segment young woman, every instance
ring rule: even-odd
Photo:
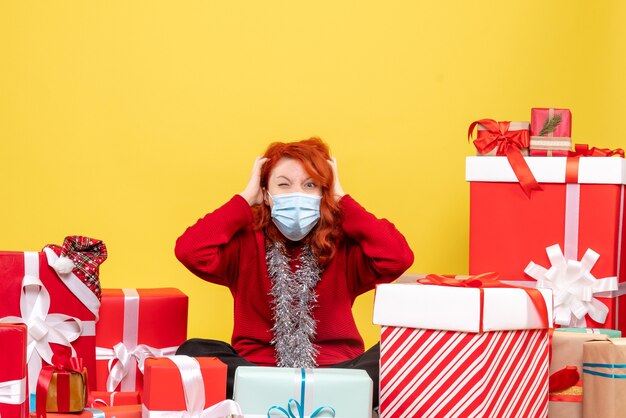
[[[400,276],[413,263],[413,254],[405,239],[389,221],[375,217],[344,192],[338,180],[336,160],[330,157],[328,146],[316,137],[302,141],[271,144],[263,156],[256,159],[249,183],[243,191],[187,229],[176,243],[176,256],[191,272],[203,279],[229,288],[234,298],[234,324],[231,345],[215,340],[192,339],[182,344],[177,354],[218,357],[228,365],[228,396],[231,397],[235,370],[239,365],[258,365],[288,367],[333,367],[365,369],[374,381],[374,404],[377,405],[379,348],[377,344],[366,352],[352,315],[352,305],[357,296],[374,288],[376,284],[389,282]]]

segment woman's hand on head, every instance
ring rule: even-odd
[[[342,188],[338,178],[337,162],[335,157],[331,157],[328,161],[332,169],[334,178],[333,185],[334,183],[333,192],[336,201],[339,201],[345,194]]]
[[[254,163],[250,179],[245,189],[239,195],[241,196],[252,206],[256,204],[261,204],[263,201],[263,192],[260,183],[261,174],[261,170],[264,164],[268,159],[264,157],[257,157]]]

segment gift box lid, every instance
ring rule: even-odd
[[[482,328],[481,325],[481,289],[477,288],[428,285],[416,283],[391,283],[378,285],[375,294],[373,323],[379,325],[412,328],[469,332],[508,330],[535,329],[544,328],[542,321],[526,291],[521,288],[483,288]],[[548,289],[537,289],[544,298],[548,311],[548,325],[552,328],[552,291]]]
[[[626,162],[625,158],[609,157],[579,157],[578,184],[626,184]],[[467,156],[466,161],[466,181],[485,182],[508,182],[517,183],[518,180],[507,158],[503,156]],[[532,173],[539,183],[565,183],[567,157],[524,157]]]

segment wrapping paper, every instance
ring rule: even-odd
[[[313,369],[263,367],[241,367],[237,368],[236,372],[233,398],[240,406],[246,418],[251,417],[283,416],[281,410],[292,411],[295,416],[312,417],[317,413],[321,417],[332,416],[336,418],[371,418],[373,382],[364,370],[317,368]]]
[[[571,113],[569,109],[539,108],[532,108],[531,113],[530,136],[530,155],[535,156],[567,156],[572,147],[571,134]],[[560,117],[561,121],[552,132],[547,133],[540,135],[546,119],[551,119],[557,115]]]
[[[151,358],[146,360],[145,371],[144,389],[142,395],[145,418],[166,416],[170,417],[187,416],[184,412],[193,407],[201,411],[225,400],[226,396],[226,380],[227,366],[216,358],[210,357],[193,358],[185,356],[174,356],[167,358]],[[187,363],[188,368],[181,371],[178,361]],[[196,405],[188,405],[187,401],[195,397]],[[210,414],[205,418],[213,418]]]
[[[568,366],[575,366],[580,375],[580,379],[582,379],[583,361],[583,344],[588,341],[595,340],[608,340],[609,336],[606,334],[587,332],[587,329],[557,329],[553,334],[551,343],[552,345],[552,355],[550,365],[550,376]],[[556,392],[550,394],[549,414],[550,418],[582,418],[583,414],[582,400],[584,395],[582,381],[573,386],[562,391]],[[607,332],[616,331],[610,330],[602,330]]]
[[[96,391],[92,391],[91,394],[92,401],[89,407],[94,408],[125,405],[136,405],[141,404],[141,397],[140,393],[136,391],[132,392],[116,392]]]
[[[480,333],[470,333],[383,326],[381,330],[380,395],[380,418],[401,417],[434,417],[449,416],[546,417],[548,408],[548,330],[497,331]]]
[[[91,370],[95,370],[95,322],[97,318],[100,302],[87,286],[71,273],[60,275],[49,266],[56,262],[57,257],[52,250],[46,248],[45,252],[0,252],[0,299],[0,322],[22,322],[37,326],[31,329],[38,334],[29,336],[28,350],[29,386],[30,393],[34,394],[38,375],[43,363],[50,363],[54,351],[64,346],[70,346],[74,351],[76,356],[81,357],[86,367]],[[95,385],[95,377],[92,372],[90,378]]]
[[[8,418],[23,418],[28,416],[28,391],[26,385],[27,374],[26,351],[28,335],[26,326],[22,324],[0,324],[0,360],[2,363],[0,366],[0,416]]]
[[[187,339],[188,297],[179,290],[172,288],[155,288],[153,289],[103,289],[102,296],[101,316],[96,328],[97,361],[96,368],[97,379],[95,388],[99,391],[140,391],[143,385],[143,363],[146,358],[175,354],[176,348]]]
[[[548,269],[561,269],[553,278],[562,279],[570,267],[582,269],[579,282],[581,288],[572,293],[585,308],[606,310],[592,317],[560,316],[557,324],[580,327],[623,329],[626,324],[626,309],[617,310],[617,306],[623,299],[624,285],[616,282],[626,277],[626,266],[621,260],[626,247],[621,245],[624,233],[624,191],[626,164],[622,158],[584,157],[576,158],[577,170],[572,160],[560,157],[549,158],[527,157],[527,162],[543,189],[528,199],[517,187],[515,178],[503,157],[467,157],[466,179],[470,182],[470,274],[486,271],[497,271],[504,280],[527,282],[532,286],[538,284],[525,271],[530,264]],[[595,288],[596,283],[586,282],[589,273],[601,288],[600,279],[615,280],[607,289]],[[555,301],[561,301],[569,295],[555,293]],[[554,260],[562,260],[562,266],[553,264]],[[578,181],[573,183],[564,183],[574,178]],[[588,291],[593,293],[592,298],[587,299]],[[558,305],[555,313],[562,313]]]
[[[82,373],[64,370],[62,371],[55,371],[52,375],[47,392],[45,404],[46,412],[79,412],[83,410],[87,403],[88,390],[86,386],[87,376],[86,369]],[[38,391],[37,396],[42,396]]]
[[[454,279],[450,286],[398,283],[377,285],[374,308],[374,323],[381,325],[380,394],[380,418],[392,417],[487,416],[510,417],[546,417],[548,408],[549,327],[551,327],[551,292],[541,289],[538,295],[548,307],[542,313],[523,289],[495,288],[453,287],[455,281],[470,285],[481,275],[465,281]]]
[[[626,339],[619,338],[606,340],[585,342],[583,346],[583,384],[584,388],[583,407],[583,414],[585,418],[607,418],[626,417],[626,398],[624,394],[626,390]]]
[[[91,408],[87,408],[79,413],[48,413],[49,418],[142,418],[142,409],[141,405],[123,405],[121,406]],[[37,418],[36,413],[31,413],[30,418]]]

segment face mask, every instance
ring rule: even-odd
[[[274,204],[271,211],[271,216],[274,223],[283,235],[291,241],[298,241],[305,237],[316,224],[320,217],[320,206],[321,196],[317,196],[300,193],[290,193],[273,196],[268,193]]]

